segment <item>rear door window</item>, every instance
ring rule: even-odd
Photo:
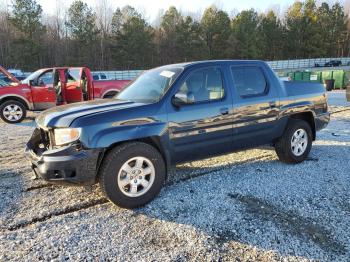
[[[66,77],[68,79],[66,79],[68,83],[72,82],[76,82],[80,81],[81,77],[81,69],[79,68],[71,68],[67,70]]]
[[[261,68],[255,66],[237,67],[233,66],[235,67],[231,67],[233,78],[234,85],[239,95],[244,98],[244,97],[259,96],[267,94],[268,90],[268,85],[263,72],[262,72]]]

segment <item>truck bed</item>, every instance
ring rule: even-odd
[[[100,80],[96,81],[93,81],[94,91],[94,97],[97,98],[102,98],[107,94],[110,92],[117,93],[121,91],[130,81],[131,80]]]
[[[302,96],[309,95],[315,95],[325,93],[326,91],[323,85],[319,83],[296,82],[291,81],[287,82],[284,82],[285,89],[287,93],[287,96],[295,96],[304,95]]]

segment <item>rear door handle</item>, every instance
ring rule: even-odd
[[[225,115],[229,114],[229,109],[227,108],[221,108],[220,111],[221,115]]]

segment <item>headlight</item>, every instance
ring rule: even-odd
[[[80,138],[81,132],[81,128],[59,128],[54,130],[54,134],[55,144],[57,146],[59,146],[71,143],[78,140]]]

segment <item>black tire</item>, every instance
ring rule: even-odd
[[[160,191],[165,181],[166,175],[166,167],[162,156],[154,147],[148,144],[140,142],[129,142],[116,147],[107,154],[103,160],[99,174],[99,183],[102,191],[109,200],[120,207],[127,208],[134,208],[142,206],[148,203],[156,197]],[[127,196],[118,186],[118,179],[119,173],[123,165],[132,159],[137,157],[142,157],[150,160],[154,167],[155,172],[153,184],[149,188],[147,192],[140,196],[134,197]]]
[[[275,144],[275,150],[280,161],[291,164],[295,163],[299,163],[305,160],[308,156],[312,146],[312,131],[310,125],[306,121],[297,119],[289,119],[287,126],[283,134],[277,141]],[[295,132],[300,129],[306,130],[307,138],[307,145],[305,151],[300,155],[294,155],[292,148],[292,138]]]
[[[26,117],[27,111],[25,106],[22,102],[14,100],[9,100],[0,105],[0,116],[3,121],[7,123],[13,124],[17,123],[22,122],[25,117]],[[22,114],[18,119],[14,119],[11,117],[6,115],[5,111],[8,106],[17,106],[18,108],[18,110],[20,110]]]

